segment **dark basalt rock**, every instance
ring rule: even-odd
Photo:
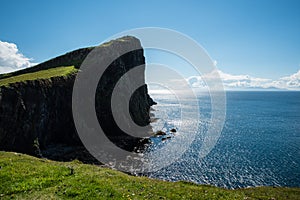
[[[166,133],[160,130],[158,131],[153,135],[156,136],[162,136],[166,135]]]
[[[172,128],[170,131],[170,132],[175,133],[177,132],[175,128]]]
[[[75,73],[66,77],[56,77],[45,80],[38,80],[16,83],[0,87],[0,150],[20,152],[38,156],[39,155],[58,160],[65,160],[78,159],[87,162],[86,160],[88,153],[83,146],[77,134],[72,115],[72,90],[76,75]],[[145,65],[145,59],[143,55],[143,50],[138,39],[129,36],[109,42],[112,44],[125,45],[132,42],[140,48],[121,56],[111,64],[103,76],[98,85],[96,96],[96,111],[98,118],[100,124],[105,126],[105,133],[119,146],[129,151],[133,151],[136,149],[142,150],[141,146],[145,145],[149,140],[141,138],[125,138],[116,125],[109,111],[109,98],[114,85],[124,73],[138,65]],[[130,105],[129,109],[132,119],[139,125],[145,126],[149,124],[150,120],[149,111],[151,105],[155,104],[148,94],[147,86],[145,85],[136,90],[130,100]],[[93,48],[86,48],[77,50],[58,57],[36,66],[32,68],[23,70],[13,73],[14,75],[46,69],[59,66],[67,66],[74,65],[78,68],[83,60]],[[98,104],[107,105],[104,109],[99,109]],[[144,71],[141,71],[140,77],[144,79]]]

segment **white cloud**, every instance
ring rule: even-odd
[[[234,75],[223,72],[219,70],[215,70],[210,73],[206,74],[202,76],[192,76],[187,79],[190,85],[194,88],[200,88],[207,89],[207,84],[202,80],[213,80],[220,77],[223,83],[225,89],[230,90],[236,90],[259,89],[273,89],[296,90],[300,90],[300,70],[296,73],[289,76],[283,77],[276,80],[254,77],[247,75]]]
[[[295,88],[300,89],[300,71],[299,69],[297,73],[296,71],[296,73],[289,76],[283,77],[279,79],[279,82],[285,86],[289,88]]]
[[[36,63],[31,63],[31,61],[32,59],[26,57],[20,52],[19,51],[16,44],[0,41],[0,73],[5,73],[29,67],[35,64]]]
[[[214,59],[213,64],[216,68],[217,64],[217,61],[215,60]]]

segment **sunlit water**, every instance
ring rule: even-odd
[[[158,171],[148,174],[150,177],[173,181],[183,180],[229,188],[235,188],[255,186],[279,186],[300,187],[300,92],[227,92],[227,106],[225,126],[217,143],[210,153],[204,159],[199,159],[198,155],[198,151],[202,144],[203,134],[205,131],[211,115],[211,107],[209,95],[199,95],[198,99],[200,115],[199,128],[194,141],[188,150],[177,160],[172,164]],[[190,134],[179,131],[189,124],[180,120],[182,106],[194,106],[197,102],[187,99],[183,102],[179,102],[172,95],[160,94],[153,94],[150,96],[159,104],[154,107],[153,113],[159,120],[151,124],[155,130],[165,130],[172,138],[161,143],[161,138],[153,138],[154,144],[150,151],[154,152],[160,145],[164,145],[172,140],[176,140],[179,134]],[[178,132],[174,134],[168,133],[171,128],[176,128]]]

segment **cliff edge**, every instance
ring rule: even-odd
[[[83,146],[77,134],[73,119],[72,110],[72,92],[75,79],[80,70],[78,70],[81,64],[88,54],[95,48],[105,48],[109,45],[134,45],[140,47],[135,50],[120,56],[120,57],[110,64],[100,80],[97,88],[96,99],[96,111],[99,123],[104,125],[105,132],[110,139],[117,145],[129,151],[133,151],[139,145],[144,142],[142,138],[132,138],[124,137],[124,135],[117,126],[113,119],[109,108],[111,95],[114,86],[121,76],[136,66],[145,65],[145,59],[141,45],[139,40],[133,37],[128,36],[114,40],[96,47],[84,48],[73,51],[40,64],[34,67],[7,74],[0,75],[0,150],[19,152],[37,156],[47,157],[58,160],[67,160],[78,159],[84,161],[89,162],[93,159],[87,152]],[[148,125],[150,121],[149,112],[150,106],[154,104],[148,93],[146,84],[136,90],[130,100],[129,111],[134,122],[143,126]],[[144,71],[141,71],[140,78],[144,79]]]

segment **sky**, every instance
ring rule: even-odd
[[[136,0],[95,1],[61,0],[44,1],[32,0],[23,1],[13,0],[2,0],[0,16],[0,73],[31,66],[67,52],[78,48],[97,45],[113,35],[129,29],[144,27],[161,27],[176,30],[189,36],[198,42],[216,62],[217,66],[226,87],[240,87],[261,88],[274,87],[294,89],[300,88],[300,0],[253,0],[203,1],[199,0],[191,1],[163,0],[140,1]],[[201,84],[192,69],[184,68],[184,75],[196,87]],[[146,61],[171,60],[170,56],[163,54],[154,58],[150,51],[146,57]]]

